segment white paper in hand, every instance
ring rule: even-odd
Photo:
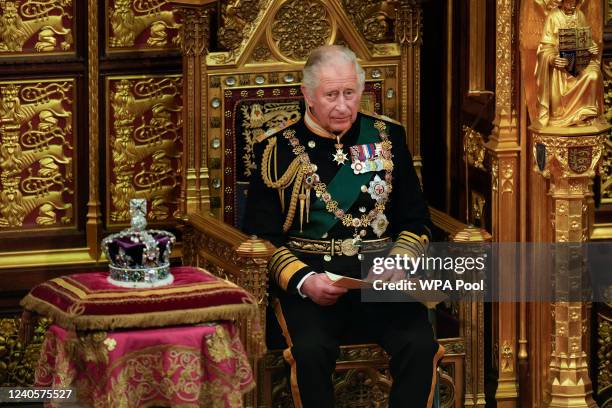
[[[358,289],[371,287],[373,283],[364,280],[352,278],[340,275],[335,274],[330,272],[325,272],[327,276],[334,283],[331,285],[348,289]]]

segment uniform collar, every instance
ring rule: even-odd
[[[304,122],[307,128],[312,132],[317,135],[325,138],[332,139],[341,138],[348,131],[352,128],[352,124],[348,129],[337,135],[325,129],[320,125],[311,111],[309,106],[307,104],[304,118]]]

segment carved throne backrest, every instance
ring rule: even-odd
[[[213,85],[217,84],[218,88],[211,88],[210,114],[207,121],[209,125],[209,150],[210,194],[211,210],[223,221],[233,226],[241,228],[248,182],[252,173],[257,170],[253,150],[257,137],[268,130],[289,121],[301,118],[304,113],[304,104],[298,81],[302,72],[297,71],[283,74],[283,82],[290,81],[294,83],[265,83],[278,77],[278,73],[228,75],[212,76]],[[373,78],[367,80],[362,101],[362,109],[382,113],[386,97],[384,96],[385,80],[381,77],[380,68],[374,68]]]
[[[254,156],[254,147],[259,136],[269,130],[291,121],[298,120],[304,116],[305,104],[298,84],[295,85],[250,87],[225,90],[224,95],[224,103],[225,111],[231,113],[224,118],[224,127],[226,132],[225,146],[232,146],[232,152],[226,151],[225,170],[223,175],[224,197],[225,206],[223,220],[227,223],[241,229],[246,202],[250,177],[255,172],[259,171]],[[380,81],[367,81],[364,91],[361,108],[365,110],[378,111],[383,97]],[[213,187],[218,185],[221,180],[213,181]]]
[[[243,1],[235,0],[218,4],[219,26],[216,46],[212,44],[202,71],[202,80],[208,86],[202,86],[201,110],[205,126],[202,143],[204,175],[199,177],[205,185],[201,191],[205,209],[210,202],[211,212],[219,219],[239,228],[244,207],[244,194],[250,173],[255,170],[252,158],[253,138],[272,127],[303,114],[300,89],[302,67],[310,52],[318,46],[329,44],[345,45],[354,51],[366,72],[366,89],[362,104],[364,109],[384,114],[393,118],[406,120],[408,107],[407,95],[419,78],[408,76],[408,61],[402,61],[401,46],[395,41],[396,12],[389,2],[356,2],[352,0],[271,0]],[[411,85],[402,88],[402,78],[410,78]],[[414,31],[417,39],[420,25],[415,22]]]

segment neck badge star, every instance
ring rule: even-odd
[[[341,149],[337,149],[335,154],[332,154],[333,158],[334,163],[335,162],[339,165],[343,165],[348,159],[348,157],[346,153]]]

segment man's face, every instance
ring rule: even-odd
[[[302,91],[309,106],[319,125],[331,132],[341,132],[349,129],[356,119],[361,99],[361,91],[358,86],[358,78],[354,64],[342,62],[334,64],[326,65],[319,68],[319,83],[315,90],[310,92],[302,87]]]
[[[572,14],[575,12],[577,0],[562,0],[561,7],[563,11],[567,14]]]

